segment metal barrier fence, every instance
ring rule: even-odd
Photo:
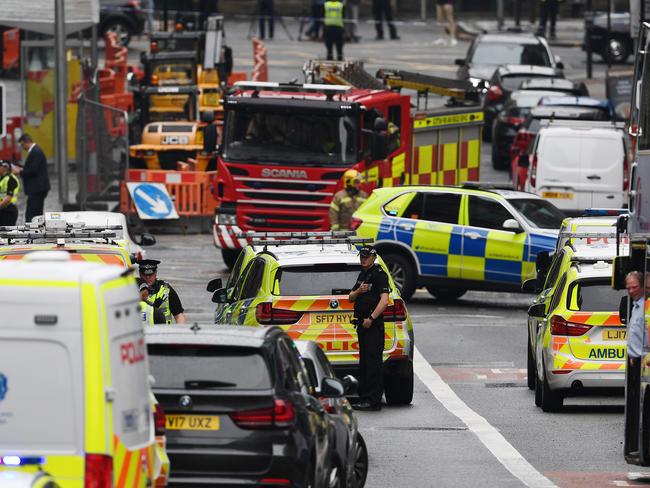
[[[129,166],[129,155],[128,114],[124,111],[99,102],[100,91],[98,85],[93,85],[81,94],[78,100],[77,137],[78,186],[79,190],[77,202],[81,210],[116,210],[120,203],[120,183],[125,172]]]

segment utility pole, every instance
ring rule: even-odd
[[[59,202],[63,205],[68,203],[68,157],[67,142],[67,73],[65,21],[64,16],[64,0],[55,0],[55,68],[56,72],[55,121],[56,159],[58,179]]]
[[[424,21],[426,21],[427,11],[427,0],[421,0],[420,11],[421,20]]]
[[[497,23],[498,29],[500,32],[503,28],[504,24],[504,4],[503,0],[497,0]]]
[[[587,0],[587,6],[586,35],[587,39],[586,46],[586,62],[587,78],[592,80],[593,76],[593,63],[592,42],[591,38],[593,22],[592,0]]]

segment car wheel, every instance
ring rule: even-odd
[[[532,353],[532,349],[530,343],[530,336],[528,339],[527,353],[528,351],[527,358],[527,385],[530,390],[535,390],[535,383],[537,374],[536,373],[536,367],[534,358]]]
[[[542,382],[541,382],[536,373],[535,378],[535,404],[537,407],[541,407],[542,399]]]
[[[414,294],[416,287],[416,278],[414,268],[408,258],[398,254],[387,254],[382,256],[384,261],[402,298],[403,299],[408,301]]]
[[[330,469],[326,478],[326,488],[343,488],[343,481],[341,478],[341,470],[337,464],[334,464]]]
[[[352,483],[351,488],[363,488],[367,477],[368,469],[368,454],[366,444],[364,439],[360,433],[357,433],[357,441],[355,447]]]
[[[609,41],[609,51],[610,61],[614,63],[625,63],[630,53],[628,45],[622,38],[618,37],[611,37]]]
[[[555,392],[551,390],[547,380],[545,371],[546,370],[542,371],[543,378],[541,381],[541,407],[544,412],[557,412],[562,408],[563,404],[563,397],[561,393]]]
[[[110,19],[104,26],[102,36],[109,32],[114,32],[117,36],[117,40],[119,45],[124,46],[128,46],[130,42],[131,38],[131,33],[130,26],[122,20],[118,19]]]
[[[413,366],[410,361],[396,361],[387,363],[384,368],[384,392],[387,404],[392,405],[407,405],[412,402],[414,385]]]
[[[221,254],[222,252],[222,258],[225,264],[228,268],[230,270],[233,268],[242,249],[222,249]]]
[[[430,285],[425,287],[429,293],[439,301],[446,303],[453,302],[464,295],[467,291],[466,289],[458,288],[446,288],[431,286]]]

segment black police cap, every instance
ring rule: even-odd
[[[147,260],[142,260],[138,262],[139,268],[140,273],[144,275],[152,275],[157,272],[157,268],[161,261],[150,259],[145,259]]]
[[[366,246],[361,247],[359,251],[359,255],[363,257],[374,256],[378,255],[376,250],[373,246],[369,245],[364,245]]]

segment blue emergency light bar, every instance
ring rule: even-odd
[[[23,457],[15,455],[5,455],[0,457],[0,465],[9,466],[39,465],[45,464],[45,458],[41,457]]]
[[[628,209],[600,208],[589,208],[584,211],[584,216],[617,216],[629,213],[628,212]]]

